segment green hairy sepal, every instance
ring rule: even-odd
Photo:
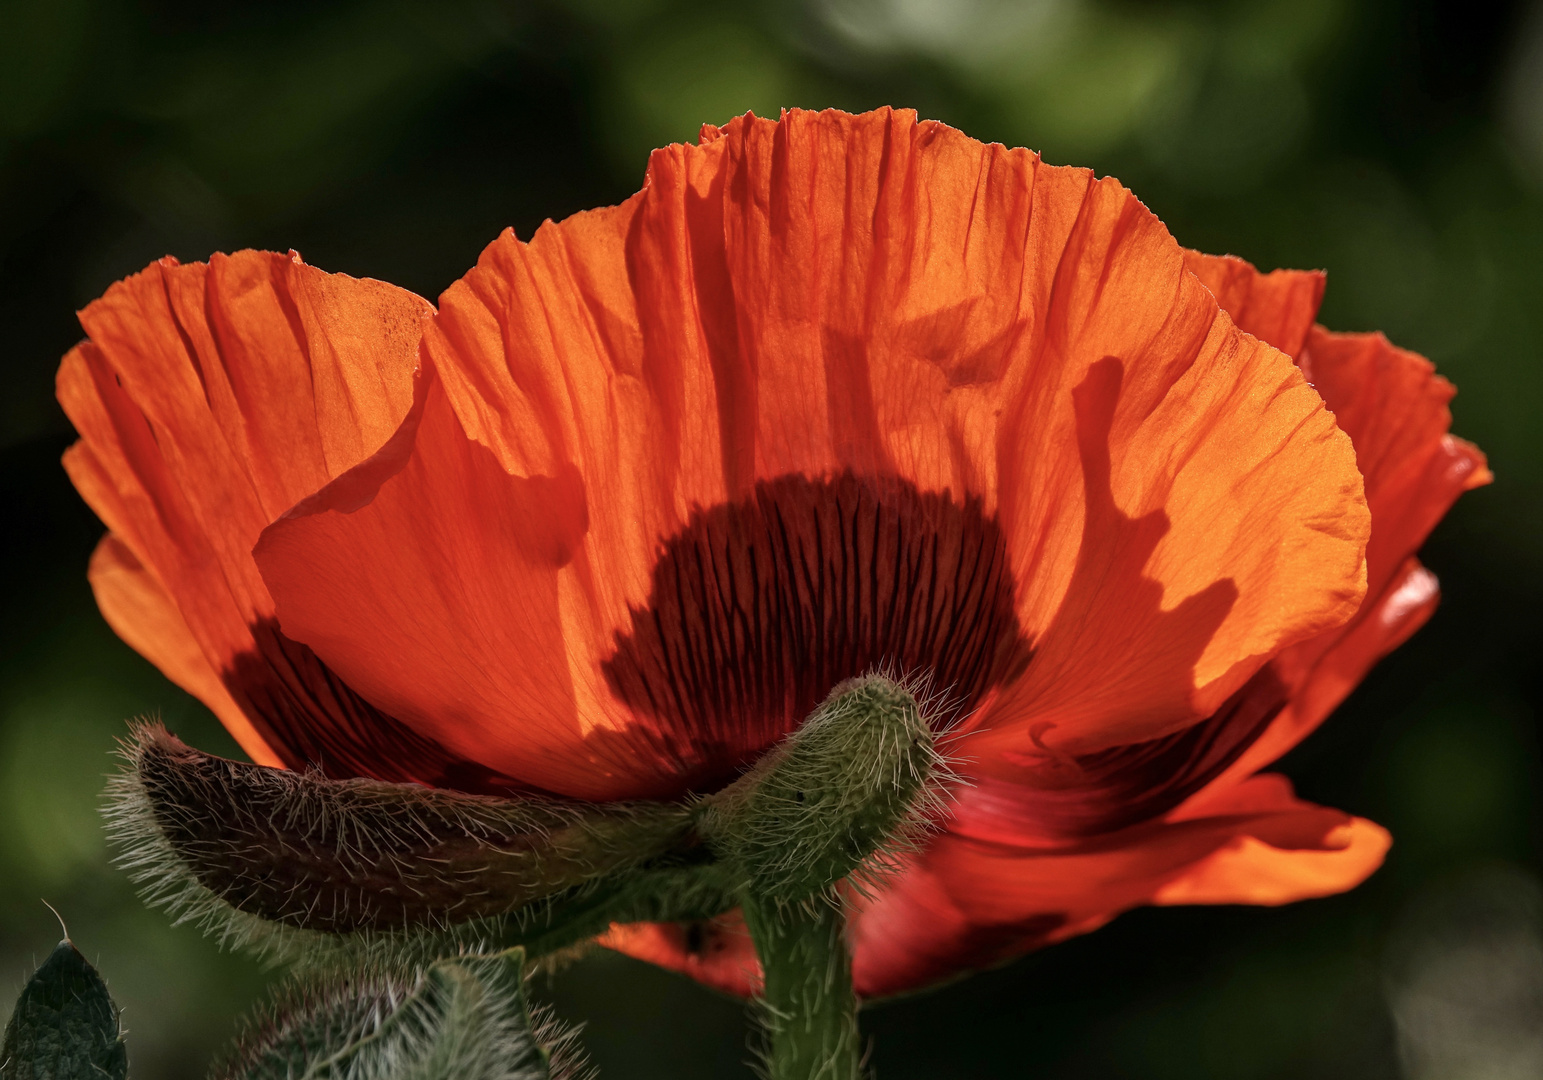
[[[357,973],[326,987],[293,984],[270,1012],[248,1028],[228,1061],[211,1075],[219,1080],[563,1080],[587,1075],[570,1035],[529,1009],[525,994],[522,949],[490,955],[464,955],[440,960],[411,977],[390,973]]]
[[[712,852],[742,871],[744,892],[761,902],[796,903],[824,892],[856,871],[881,874],[888,858],[905,849],[928,824],[944,769],[921,703],[903,684],[879,674],[840,683],[802,726],[766,754],[736,783],[703,801],[699,827]]]

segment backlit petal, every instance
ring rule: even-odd
[[[983,748],[1091,750],[1174,731],[1212,712],[1282,646],[1344,621],[1360,602],[1366,514],[1349,446],[1289,359],[1232,327],[1159,222],[1120,185],[888,110],[865,115],[791,112],[777,123],[747,117],[653,156],[644,190],[624,205],[544,226],[527,245],[506,232],[446,295],[424,342],[462,426],[515,478],[578,476],[589,523],[571,563],[556,571],[583,752],[634,762],[634,793],[662,793],[677,764],[716,758],[737,764],[781,734],[777,724],[740,727],[654,718],[645,723],[614,677],[615,648],[660,613],[661,557],[703,557],[687,540],[704,516],[760,498],[771,484],[893,477],[920,495],[974,501],[1004,535],[1017,601],[1013,636],[1034,644],[1036,660],[979,715]],[[460,699],[432,702],[410,663],[362,672],[371,626],[310,643],[378,700],[402,704],[421,728],[434,715],[458,715],[479,737],[523,712],[508,702],[471,716]],[[492,767],[508,775],[537,776],[512,739],[482,739]],[[519,628],[471,620],[459,633],[512,642]],[[789,549],[824,550],[819,535],[799,533]],[[837,612],[810,610],[815,626]]]
[[[249,553],[262,528],[299,500],[378,449],[407,413],[421,321],[431,310],[423,300],[390,285],[323,273],[290,256],[247,251],[184,267],[167,258],[115,286],[80,314],[90,339],[67,355],[58,374],[58,396],[82,438],[64,457],[70,477],[128,555],[156,581],[224,689],[216,692],[202,676],[190,679],[185,639],[151,644],[177,627],[141,588],[134,602],[105,577],[104,607],[122,634],[223,716],[236,704],[245,721],[227,721],[250,755],[350,773],[392,767],[392,750],[445,758],[442,751],[401,736],[400,727],[337,682],[307,649],[278,635],[271,601]]]
[[[1371,823],[1294,799],[1284,778],[1270,774],[1234,786],[1200,815],[1155,822],[1071,846],[1041,850],[975,841],[946,834],[937,838],[918,859],[918,869],[903,874],[856,919],[854,972],[865,996],[889,996],[967,968],[981,967],[1100,926],[1119,913],[1139,905],[1198,902],[1275,904],[1342,891],[1360,882],[1379,866],[1388,847],[1387,833]]]
[[[314,647],[348,684],[417,731],[467,759],[503,772],[525,785],[579,796],[602,797],[619,785],[605,766],[584,753],[568,662],[558,572],[570,562],[586,527],[584,486],[570,468],[554,476],[510,477],[489,450],[465,437],[431,371],[420,377],[419,399],[405,424],[377,456],[302,503],[265,531],[254,552],[286,633]]]
[[[1300,360],[1316,317],[1326,285],[1324,272],[1281,269],[1262,274],[1250,263],[1232,256],[1210,256],[1191,250],[1184,250],[1185,266],[1201,280],[1240,329],[1271,345],[1295,359]]]
[[[160,584],[123,543],[109,532],[96,547],[87,576],[104,619],[123,640],[157,666],[174,684],[203,701],[258,764],[277,766],[282,760],[267,747],[209,662],[179,610]]]
[[[1372,531],[1367,550],[1368,595],[1351,622],[1286,650],[1271,665],[1292,692],[1289,705],[1223,779],[1243,777],[1270,763],[1306,737],[1364,677],[1374,663],[1408,638],[1432,614],[1440,594],[1436,579],[1413,555],[1460,495],[1493,479],[1481,451],[1449,433],[1452,387],[1423,356],[1393,346],[1381,334],[1338,334],[1314,327],[1301,364],[1354,444],[1372,515]]]

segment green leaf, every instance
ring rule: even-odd
[[[100,976],[68,939],[61,941],[23,989],[5,1033],[4,1046],[0,1053],[0,1080],[124,1080],[127,1070],[127,1056],[119,1025],[118,1012]]]
[[[331,987],[302,986],[295,988],[266,1021],[247,1034],[228,1066],[214,1074],[226,1080],[548,1080],[573,1073],[561,1061],[572,1039],[533,1021],[524,993],[523,950],[513,949],[492,956],[464,956],[438,961],[413,978],[379,973],[360,975]]]

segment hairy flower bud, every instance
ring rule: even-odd
[[[68,938],[61,941],[28,982],[17,1000],[0,1047],[0,1080],[124,1080],[127,1073],[127,1056],[118,1010],[101,977]]]
[[[706,800],[700,827],[712,851],[742,869],[749,893],[762,901],[795,902],[821,892],[852,873],[885,845],[903,841],[927,799],[928,785],[941,766],[930,728],[915,697],[896,681],[878,674],[840,683],[802,726],[732,785]]]
[[[448,957],[411,976],[377,973],[357,974],[326,989],[303,985],[291,989],[271,1014],[248,1030],[227,1063],[213,1074],[223,1080],[290,1080],[300,1076],[341,1080],[556,1080],[585,1074],[571,1036],[528,1009],[523,982],[523,953],[517,949],[495,955]]]
[[[333,781],[315,775],[224,760],[189,748],[155,724],[139,728],[127,752],[132,768],[116,782],[110,815],[128,867],[149,885],[150,898],[198,918],[197,905],[212,898],[249,915],[303,929],[334,932],[433,928],[514,911],[605,878],[642,872],[648,863],[682,858],[695,842],[689,809],[666,804],[590,804],[533,798],[497,798],[367,780]]]

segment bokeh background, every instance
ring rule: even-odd
[[[133,1071],[140,1079],[198,1077],[270,976],[140,905],[105,849],[95,807],[124,718],[155,712],[197,746],[236,752],[207,712],[114,638],[94,610],[83,571],[100,529],[57,466],[71,433],[51,394],[57,358],[80,336],[72,311],[166,252],[188,261],[244,246],[299,250],[321,268],[383,278],[436,297],[506,225],[527,238],[542,220],[622,199],[640,184],[648,149],[750,108],[906,105],[972,133],[1123,178],[1188,246],[1330,273],[1323,320],[1336,329],[1377,329],[1428,355],[1460,386],[1455,429],[1488,450],[1499,483],[1465,497],[1425,550],[1447,596],[1433,623],[1378,669],[1333,720],[1283,765],[1305,796],[1385,822],[1398,839],[1385,869],[1354,894],[1277,910],[1181,909],[1133,912],[1103,931],[932,993],[864,1013],[880,1078],[1513,1080],[1543,1076],[1543,893],[1540,889],[1539,645],[1543,606],[1543,6],[1485,0],[789,0],[711,4],[655,0],[369,0],[340,4],[38,0],[0,4],[0,532],[0,1014],[58,935],[49,900],[125,1006]],[[737,1004],[613,954],[595,953],[542,988],[567,1018],[587,1021],[590,1054],[608,1077],[749,1077],[747,1035]]]

